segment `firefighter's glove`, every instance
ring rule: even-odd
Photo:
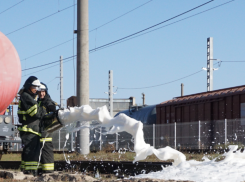
[[[43,120],[52,119],[57,115],[53,112],[51,112],[43,116]]]
[[[58,119],[58,114],[60,109],[57,109],[55,113],[55,114]]]
[[[59,123],[63,126],[64,126],[64,123],[60,120],[59,115],[59,110],[63,110],[61,109],[57,109],[56,112],[56,117]]]
[[[51,112],[56,112],[56,106],[54,105],[48,105],[48,111]]]

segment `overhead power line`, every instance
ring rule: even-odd
[[[157,87],[168,84],[178,81],[183,79],[194,75],[203,71],[204,70],[200,70],[191,74],[180,78],[175,80],[171,81],[156,85],[143,87],[128,88],[117,87],[119,88],[117,89],[143,89]]]
[[[214,9],[220,7],[233,1],[234,1],[236,0],[233,0],[226,2],[216,6],[203,11],[190,16],[174,22],[158,28],[147,32],[136,36],[130,38],[122,41],[121,42],[117,42],[116,44],[129,40],[145,34],[158,30],[158,29],[166,27],[184,20],[198,15]],[[106,46],[105,45],[108,45],[106,44],[99,47],[95,48],[97,49],[92,49],[88,51],[91,53],[92,53],[98,49],[100,50],[100,49],[109,47],[109,46],[116,45],[114,44],[113,44]],[[49,50],[55,47],[57,46],[55,46],[51,48],[46,50],[45,51]],[[34,68],[27,68],[29,69],[33,69],[37,67],[32,67]],[[66,42],[73,40],[71,39],[67,41]],[[34,56],[38,54],[40,54],[38,53],[34,55],[32,56]],[[64,44],[62,43],[58,45]],[[74,57],[76,56],[75,54]],[[27,59],[30,57],[26,58]],[[113,42],[115,42],[114,40]],[[42,52],[44,52],[43,50]],[[41,54],[41,51],[40,53]]]
[[[179,20],[171,23],[149,31],[129,38],[112,44],[110,42],[109,44],[111,45],[105,46],[106,44],[95,48],[88,51],[91,53],[114,45],[127,41],[138,37],[152,32],[166,27],[174,24],[185,20],[201,14],[217,8],[236,0],[232,0],[227,2],[226,2],[216,6],[200,12],[195,14]],[[45,50],[28,57],[21,60],[22,61],[26,60],[43,53],[57,47],[66,43],[70,41],[75,39],[76,37],[74,39],[70,39],[57,45]]]
[[[16,6],[24,1],[24,0],[21,1],[15,4],[1,12],[0,11],[0,15],[5,12]]]
[[[245,62],[245,61],[219,61],[222,62]]]
[[[61,64],[56,64],[54,65],[43,69],[30,73],[26,74],[21,77],[23,77],[34,74],[35,73],[43,71],[56,66],[59,66]],[[71,61],[72,61],[72,58],[70,58],[70,59],[63,62],[64,63]]]
[[[60,62],[60,60],[57,61],[54,61],[46,64],[40,65],[39,66],[31,67],[31,68],[23,69],[22,71],[31,70],[31,69],[39,68],[39,67],[47,66],[47,65],[54,64],[54,63]],[[73,58],[74,56],[71,56],[63,59],[63,60],[67,60],[67,59]],[[76,55],[75,55],[76,56]]]
[[[119,16],[111,20],[110,21],[103,24],[99,26],[98,27],[91,30],[89,31],[91,32],[105,26],[114,21],[134,11],[137,9],[138,9],[143,6],[153,1],[154,0],[150,0],[150,1],[145,2],[147,3],[142,4],[139,6]],[[52,49],[62,45],[71,41],[72,40],[74,40],[76,37],[73,36],[73,39],[71,39],[63,42],[59,44],[45,50],[37,53],[33,55],[23,59],[20,61],[24,61],[31,58],[43,53],[47,51],[52,50]],[[74,9],[73,25],[74,28],[75,26],[75,11]],[[76,4],[74,2],[74,8]],[[74,46],[74,43],[73,44]]]
[[[55,15],[72,7],[76,5],[72,5],[68,7],[58,11],[58,12],[53,13],[45,17],[33,22],[22,27],[11,32],[5,35],[9,35],[23,29],[30,26],[43,20]]]
[[[148,2],[144,3],[137,7],[119,16],[101,25],[96,28],[93,29],[88,32],[92,32],[110,23],[128,14],[140,8],[149,3],[153,1],[154,0],[149,0],[151,1],[146,1]]]
[[[75,39],[75,38],[71,39],[70,39],[57,45],[56,45],[45,50],[30,56],[23,59],[20,61],[26,61],[26,60],[36,56],[43,53],[53,49],[64,44],[69,42]]]
[[[171,20],[187,13],[194,10],[211,2],[215,0],[212,0],[189,10],[185,12],[171,18],[157,24],[142,30],[135,33],[127,36],[123,38],[117,40],[106,44],[90,50],[88,51],[91,52],[96,51],[102,48],[109,46],[113,44],[113,45],[118,42],[131,37],[147,30],[157,26],[161,24]],[[106,25],[115,20],[135,10],[152,1],[153,0],[149,1],[124,14],[102,25],[92,30],[90,31],[92,31]],[[70,39],[70,40],[64,42],[50,48],[35,54],[26,58],[21,60],[21,61],[26,60],[30,58],[38,55],[45,52],[50,50],[54,48],[64,44],[74,39]],[[64,10],[74,6],[77,4],[75,4],[69,7],[59,11],[59,12],[64,11]],[[21,29],[27,27],[28,26],[32,24],[30,24],[26,26],[21,28]],[[54,14],[48,16],[50,16],[56,14],[55,12]],[[20,29],[16,30],[16,31],[20,30]],[[41,20],[36,21],[37,22]],[[13,33],[12,31],[11,33]]]
[[[110,45],[123,40],[129,38],[145,31],[160,25],[176,18],[190,12],[203,6],[215,0],[210,0],[212,1],[209,1],[205,3],[193,8],[189,10],[179,14],[173,17],[168,19],[156,24],[144,29],[129,35],[119,39],[111,42],[99,47],[95,48],[89,51],[94,51],[98,49],[98,48],[102,48],[106,46]]]
[[[112,46],[113,46],[120,43],[133,39],[152,32],[166,27],[177,23],[193,17],[201,14],[212,10],[220,7],[227,4],[232,2],[236,0],[232,0],[227,2],[226,2],[216,6],[200,12],[195,14],[182,19],[176,21],[163,26],[157,28],[144,33],[142,33],[138,35],[131,37],[125,39],[120,41],[114,41],[104,45],[98,47],[90,50],[90,53],[92,53],[99,50]],[[114,42],[116,43],[113,43]]]
[[[188,75],[174,80],[160,84],[151,86],[140,87],[126,88],[121,87],[117,87],[117,89],[141,89],[152,88],[161,86],[175,82],[186,78],[189,77],[190,77],[199,73],[203,71],[204,70],[201,70],[197,71],[193,73]],[[217,63],[213,64],[215,65],[219,64]]]
[[[55,65],[42,69],[31,73],[25,74],[21,77],[23,77],[34,74],[35,73],[46,70],[53,67],[58,66],[60,64],[55,64]]]
[[[245,62],[245,61],[220,61],[218,62],[219,64],[219,68],[221,66],[222,62],[234,63],[238,63]]]

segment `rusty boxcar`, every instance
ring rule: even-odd
[[[176,97],[171,100],[166,101],[156,106],[157,114],[157,119],[156,124],[172,123],[176,122],[179,123],[197,121],[201,120],[202,121],[206,121],[226,119],[235,119],[243,117],[241,113],[243,113],[245,102],[245,85],[240,86],[222,89],[208,92],[204,92],[195,94],[178,97]]]
[[[162,138],[166,135],[169,139],[171,144],[173,143],[175,131],[174,132],[174,127],[170,127],[172,123],[177,123],[176,134],[177,132],[177,143],[193,148],[200,147],[198,140],[198,120],[203,123],[201,130],[204,131],[208,131],[204,135],[202,131],[202,144],[206,147],[214,147],[218,143],[223,144],[225,140],[220,136],[224,136],[225,119],[233,122],[229,122],[227,131],[229,135],[228,137],[229,141],[235,141],[232,136],[235,132],[237,134],[245,129],[245,85],[228,88],[212,91],[177,97],[157,105],[156,106],[157,117],[156,124],[162,124],[156,128],[156,138]],[[157,145],[166,145],[166,140],[157,140]],[[243,141],[244,135],[243,133],[238,136],[239,141]]]

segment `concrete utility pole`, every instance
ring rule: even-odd
[[[89,52],[88,23],[88,0],[77,0],[77,102],[78,106],[85,105],[89,105]],[[76,148],[78,153],[83,154],[88,154],[89,152],[89,128],[84,128],[77,132],[77,144]],[[80,121],[77,125],[81,126]]]
[[[213,89],[213,39],[214,38],[210,37],[208,38],[207,39],[207,91],[212,91]]]
[[[113,110],[113,93],[114,95],[113,90],[113,71],[111,70],[109,70],[109,84],[108,86],[109,90],[108,94],[109,98],[108,97],[109,101],[108,99],[109,103],[109,109],[108,107],[111,117],[114,117]]]
[[[142,93],[143,105],[144,107],[145,103],[145,95],[146,94]]]
[[[60,56],[60,107],[64,107],[63,102],[63,58],[64,57]]]
[[[184,85],[185,84],[181,83],[181,96],[184,96]]]
[[[114,96],[113,87],[113,71],[111,70],[109,70],[109,81],[108,90],[109,88],[108,92],[108,96],[109,96],[108,100],[109,104],[109,109],[108,107],[111,116],[112,118],[114,117],[113,106],[113,94]],[[118,133],[116,133],[116,150],[118,150]]]

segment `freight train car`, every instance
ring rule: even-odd
[[[227,130],[228,136],[227,140],[231,142],[243,141],[239,143],[245,144],[244,135],[241,131],[245,131],[245,85],[206,92],[205,92],[183,96],[174,98],[171,100],[166,101],[159,104],[145,107],[136,106],[122,112],[130,117],[140,121],[144,124],[145,135],[145,139],[152,138],[152,129],[148,125],[156,124],[155,131],[155,142],[157,147],[163,147],[167,145],[174,146],[185,146],[185,148],[200,148],[200,144],[202,148],[213,147],[218,143],[225,144],[224,136],[225,134],[224,127],[226,118],[229,121]],[[202,126],[202,139],[200,142],[198,137],[199,133],[198,122],[206,122]],[[145,129],[149,127],[149,131]],[[176,128],[174,127],[176,122]]]
[[[157,114],[156,124],[170,126],[177,122],[176,134],[177,132],[177,143],[192,148],[200,148],[200,144],[202,148],[213,147],[217,148],[221,144],[225,144],[227,140],[231,143],[240,144],[245,144],[244,138],[245,120],[245,85],[200,93],[178,97],[176,97],[171,100],[166,101],[156,106]],[[160,138],[167,135],[173,140],[175,135],[174,126],[169,129],[166,127],[156,127],[156,138]],[[156,145],[162,146],[165,140],[158,140]],[[224,121],[229,121],[227,126]],[[198,124],[199,121],[204,124]],[[227,139],[224,136],[228,134]],[[197,135],[201,135],[201,141],[199,136]]]
[[[241,114],[245,112],[245,85],[239,86],[206,92],[189,95],[184,96],[180,97],[176,97],[171,100],[166,101],[156,106],[157,112],[157,120],[156,124],[174,123],[175,122],[180,123],[185,122],[213,120],[230,119],[235,119],[245,117]]]
[[[147,125],[151,125],[156,123],[156,105],[148,105],[150,106],[145,105],[143,106],[132,106],[128,108],[130,109],[121,112],[116,115],[116,116],[121,113],[123,113],[130,117],[142,122],[142,123]]]

